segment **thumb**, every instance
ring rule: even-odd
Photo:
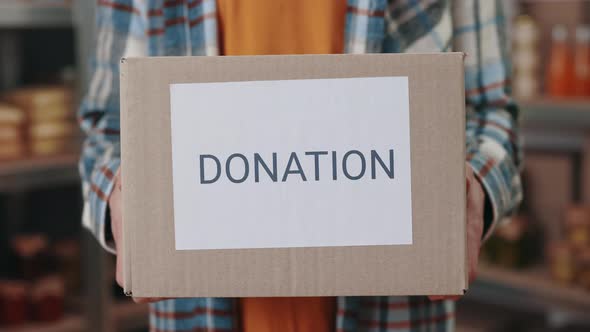
[[[116,280],[117,284],[121,287],[123,287],[123,270],[122,272],[123,264],[122,254],[117,254],[116,259]]]
[[[466,192],[469,192],[471,184],[471,182],[473,178],[473,171],[471,167],[468,163],[465,164],[466,170]]]

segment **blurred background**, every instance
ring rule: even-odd
[[[89,58],[94,46],[94,0],[0,0],[0,331],[146,331],[148,307],[134,304],[122,295],[113,278],[114,261],[80,225],[82,203],[77,163],[82,136],[77,126],[75,110],[87,83]],[[478,279],[458,305],[457,331],[590,331],[590,311],[590,0],[504,0],[509,18],[513,65],[513,92],[520,105],[521,125],[525,150],[525,201],[518,214],[502,225],[485,245]]]

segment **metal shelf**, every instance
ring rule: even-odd
[[[590,99],[577,99],[573,100],[567,99],[551,99],[541,98],[533,101],[521,101],[518,103],[520,107],[521,123],[523,127],[532,128],[545,128],[555,130],[590,130]]]
[[[62,155],[53,157],[29,159],[23,160],[4,162],[0,162],[0,192],[6,192],[53,186],[57,184],[76,183],[80,180],[77,164],[79,157],[76,153],[68,155]]]
[[[131,301],[124,301],[113,304],[111,310],[111,316],[113,320],[113,324],[117,331],[128,331],[140,329],[148,327],[148,314],[149,310],[147,304],[137,304]],[[87,331],[87,322],[83,316],[75,315],[69,315],[54,323],[32,323],[19,327],[12,328],[4,327],[0,328],[0,332],[80,332]]]
[[[80,316],[67,316],[57,322],[53,323],[32,323],[21,327],[11,328],[0,328],[0,332],[66,332],[81,332],[86,331],[85,320]]]
[[[483,263],[478,268],[478,278],[467,293],[467,297],[482,302],[491,303],[521,309],[526,309],[544,312],[549,312],[557,309],[568,312],[575,316],[585,317],[588,321],[587,314],[590,310],[590,291],[574,286],[562,285],[551,279],[548,272],[542,267],[537,267],[517,271],[496,267]]]
[[[0,2],[0,28],[26,28],[49,27],[70,27],[73,25],[72,16],[72,11],[70,7],[56,5],[52,6],[44,5],[22,4],[15,1],[10,1],[7,3]]]
[[[530,101],[519,101],[520,115],[521,134],[524,138],[524,145],[526,150],[534,150],[564,152],[568,153],[581,151],[584,147],[585,143],[590,132],[590,99],[560,99],[541,98]]]

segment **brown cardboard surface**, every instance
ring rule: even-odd
[[[462,294],[467,287],[465,214],[465,114],[463,70],[463,53],[446,53],[442,54],[405,54],[202,57],[128,58],[121,62],[121,128],[123,192],[123,231],[124,289],[135,297],[210,297],[377,295],[413,295]],[[413,245],[268,249],[176,251],[174,243],[169,84],[180,83],[365,77],[409,76],[413,235]]]

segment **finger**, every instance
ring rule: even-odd
[[[473,175],[473,171],[471,167],[467,162],[466,165],[466,191],[469,192]]]
[[[124,288],[123,283],[122,264],[122,260],[121,255],[117,255],[116,258],[116,281],[119,286],[123,288]]]
[[[149,297],[134,297],[132,298],[134,302],[139,304],[152,303],[156,302],[170,299],[171,298],[167,298]]]
[[[457,301],[462,297],[458,295],[435,295],[433,296],[428,296],[429,300],[432,301],[439,301],[448,300]]]
[[[122,171],[120,166],[118,169],[118,182],[117,180],[119,190],[123,189],[122,188]]]
[[[115,243],[117,245],[120,239],[121,231],[120,233],[121,211],[121,191],[119,186],[120,180],[118,176],[115,179],[115,188],[111,193],[108,201],[110,210],[111,222],[111,228]]]
[[[439,301],[444,299],[446,297],[441,295],[436,295],[434,296],[428,296],[429,300],[432,301]]]
[[[478,257],[475,257],[474,259],[473,266],[470,268],[469,277],[468,279],[470,284],[471,283],[474,282],[477,278],[477,273]]]

